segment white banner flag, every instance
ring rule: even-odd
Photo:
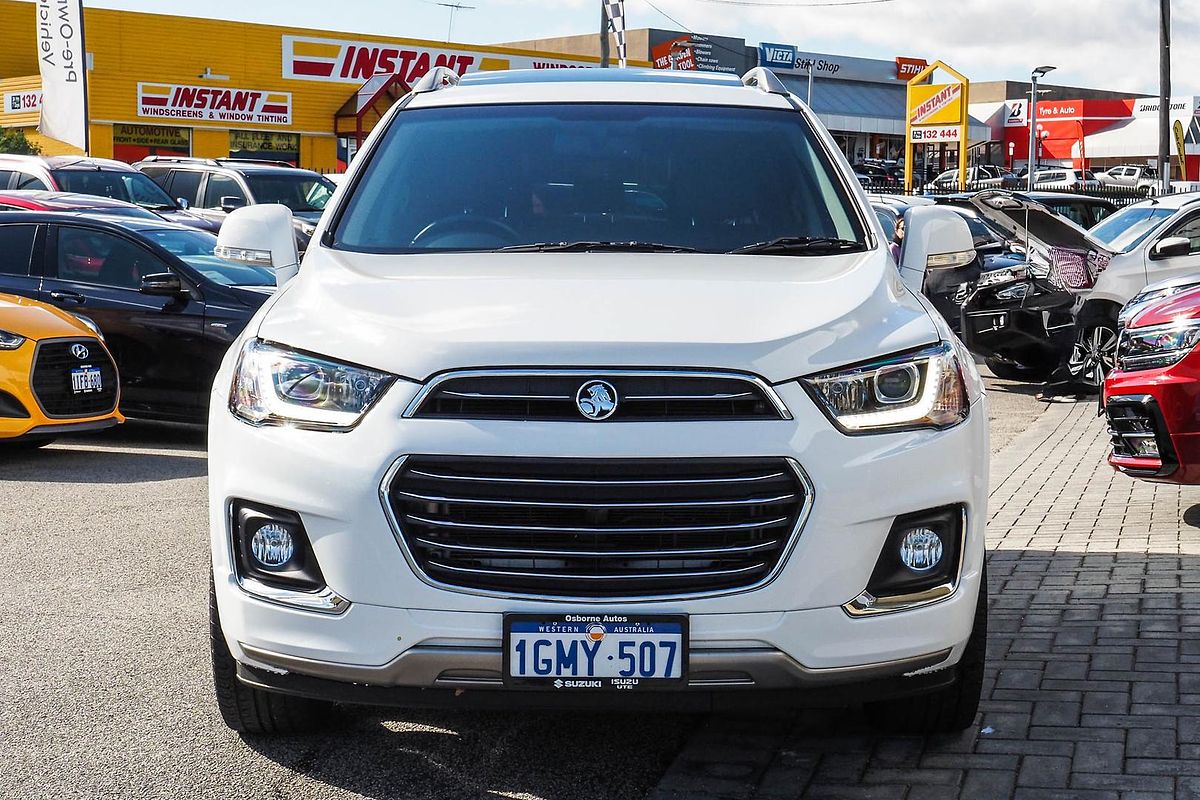
[[[83,0],[37,0],[35,19],[37,34],[37,47],[42,85],[42,101],[39,131],[46,136],[68,143],[86,151],[89,145],[87,123],[86,55],[84,47],[83,14]]]

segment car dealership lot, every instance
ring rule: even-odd
[[[279,797],[283,798],[418,797],[853,797],[1121,797],[1122,790],[1145,789],[1148,797],[1188,797],[1200,775],[1199,695],[1196,602],[1200,491],[1136,483],[1103,467],[1104,437],[1092,401],[1044,405],[1020,384],[992,381],[994,471],[991,546],[992,626],[981,724],[961,737],[931,740],[872,736],[857,713],[818,712],[756,720],[657,714],[609,716],[447,711],[354,712],[331,734],[309,738],[241,739],[223,727],[210,695],[206,629],[205,436],[197,430],[134,423],[111,435],[59,444],[37,453],[3,454],[0,475],[5,500],[0,522],[0,718],[4,755],[0,762],[0,797]]]

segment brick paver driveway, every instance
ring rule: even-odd
[[[1200,797],[1200,510],[1200,488],[1146,484],[1116,474],[1105,464],[1106,436],[1093,402],[1053,406],[993,464],[988,546],[990,591],[989,666],[979,724],[961,736],[923,739],[874,736],[858,713],[827,710],[763,721],[715,717],[696,734],[651,796],[655,798],[917,798],[1136,800]]]

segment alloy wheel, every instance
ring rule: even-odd
[[[1110,323],[1101,323],[1085,329],[1077,339],[1068,362],[1068,369],[1073,379],[1095,388],[1102,387],[1106,374],[1114,368],[1117,342],[1117,333]]]

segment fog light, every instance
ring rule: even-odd
[[[283,525],[271,522],[261,526],[253,535],[251,541],[251,552],[256,561],[265,568],[276,569],[282,567],[292,560],[295,553],[295,544],[291,532]]]
[[[923,572],[934,568],[941,561],[943,553],[943,544],[941,538],[933,531],[927,528],[915,528],[906,532],[902,540],[900,548],[900,558],[903,564],[914,571]]]

